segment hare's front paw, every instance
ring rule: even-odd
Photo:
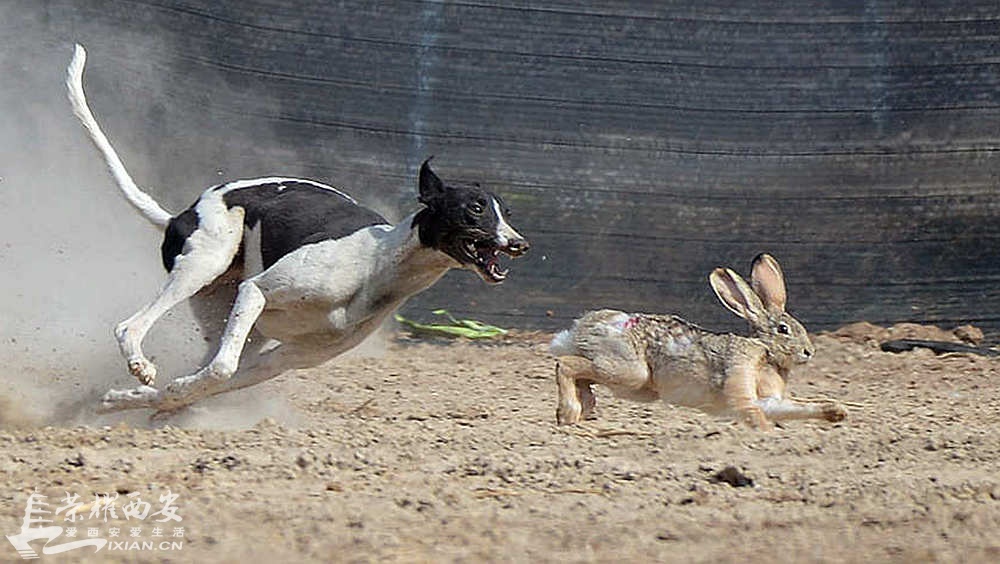
[[[847,410],[840,404],[836,402],[832,402],[823,405],[823,411],[822,411],[824,419],[831,422],[836,422],[843,421],[847,416]]]

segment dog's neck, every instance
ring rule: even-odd
[[[419,211],[408,216],[391,228],[386,239],[387,248],[383,250],[389,262],[386,266],[391,272],[390,292],[395,296],[404,299],[423,290],[432,285],[450,269],[462,267],[457,261],[443,252],[425,244],[426,234],[422,237],[419,224],[414,222]]]

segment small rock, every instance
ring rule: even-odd
[[[311,464],[310,460],[303,454],[299,454],[295,462],[298,467],[304,470]]]
[[[656,539],[660,541],[675,541],[680,540],[677,535],[670,531],[663,531],[656,534]]]
[[[242,460],[236,456],[231,454],[229,454],[217,460],[218,464],[227,470],[233,470],[242,464]]]
[[[85,460],[82,453],[78,452],[75,457],[65,459],[65,464],[73,467],[80,468],[85,465]]]
[[[734,466],[731,465],[718,472],[713,476],[711,481],[715,483],[726,483],[733,487],[751,487],[755,484],[752,479],[744,474],[744,473]]]

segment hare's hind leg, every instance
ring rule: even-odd
[[[645,390],[649,383],[649,372],[645,363],[637,360],[610,359],[605,357],[600,357],[592,361],[581,356],[565,356],[557,358],[556,377],[559,395],[559,401],[557,409],[557,422],[561,425],[578,423],[581,419],[591,419],[596,405],[596,400],[591,388],[592,384],[604,384],[617,393],[624,393],[633,398],[647,401],[656,399],[656,395]]]
[[[556,364],[556,379],[558,392],[557,423],[561,425],[574,424],[587,417],[592,413],[595,405],[595,399],[590,386],[592,377],[596,373],[592,362],[585,358],[577,356],[564,356],[558,358]]]
[[[759,399],[756,403],[764,412],[768,418],[775,421],[797,419],[821,419],[832,422],[843,421],[847,415],[845,408],[835,400],[797,400],[775,396]]]

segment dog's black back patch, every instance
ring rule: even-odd
[[[244,223],[248,228],[260,230],[261,256],[264,269],[268,268],[282,257],[304,245],[347,236],[365,227],[389,223],[385,218],[373,211],[360,206],[340,192],[311,183],[293,180],[285,180],[280,182],[255,185],[234,189],[225,193],[223,199],[229,209],[238,206],[245,209]]]
[[[172,271],[176,257],[182,253],[184,245],[189,236],[196,230],[198,221],[193,205],[182,213],[172,218],[167,225],[161,247],[161,256],[163,265],[168,272]]]
[[[222,198],[227,208],[242,207],[245,211],[244,223],[248,229],[259,229],[262,265],[266,269],[287,254],[305,245],[327,240],[345,237],[365,227],[390,223],[378,213],[361,206],[339,191],[310,181],[291,179],[262,179],[260,183],[255,184],[239,181],[244,185],[234,188],[230,183],[213,188],[224,191]],[[197,227],[198,216],[195,210],[196,204],[170,221],[162,247],[163,261],[168,271],[172,269],[177,255],[181,253],[185,241]]]

